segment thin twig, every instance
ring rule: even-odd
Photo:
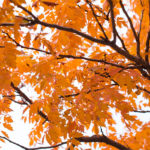
[[[8,97],[8,99],[14,102],[15,103],[22,105],[29,105],[27,103],[23,101],[24,102],[20,102],[13,100],[13,99]]]
[[[150,110],[145,111],[147,110],[135,110],[132,112],[141,113],[150,113]]]
[[[30,150],[28,148],[22,145],[12,141],[12,140],[9,139],[5,137],[1,136],[0,137],[0,138],[5,140],[17,146],[26,150]]]
[[[18,7],[23,10],[31,16],[36,20],[38,20],[38,19],[33,13],[29,11],[24,7],[20,5],[12,0],[10,0],[12,3]]]
[[[74,138],[80,142],[96,142],[105,143],[119,149],[120,150],[131,150],[131,149],[125,146],[120,143],[113,140],[105,136],[95,135],[90,137],[86,136],[76,138]],[[1,136],[0,137],[0,138],[5,140],[13,144],[22,148],[26,150],[35,150],[44,149],[48,149],[55,148],[61,146],[68,143],[66,142],[68,141],[60,143],[52,146],[42,147],[32,148],[28,148],[17,143],[12,141],[13,140],[9,140],[8,138]]]
[[[142,10],[140,22],[140,26],[139,30],[138,35],[137,35],[140,40],[140,35],[142,27],[143,16],[144,14],[144,10]]]
[[[116,64],[111,63],[101,59],[102,60],[97,59],[93,59],[79,56],[67,55],[62,55],[60,54],[57,59],[68,58],[76,59],[80,59],[89,61],[98,62],[106,64],[117,67],[122,68],[124,68],[124,66]],[[2,32],[4,33],[17,45],[15,46],[19,46],[19,47],[31,50],[33,50],[41,52],[48,54],[52,54],[51,53],[46,51],[31,47],[27,47],[20,44],[7,33],[6,32]]]
[[[149,94],[150,94],[150,91],[149,91],[146,89],[139,86],[136,86],[136,88]]]
[[[96,21],[104,35],[106,40],[108,40],[108,38],[105,32],[103,27],[99,21],[97,17],[97,15],[96,15],[91,2],[88,1],[90,0],[87,0],[87,2],[89,5],[92,11],[94,17]]]
[[[125,9],[124,4],[123,6],[122,0],[120,0],[120,4],[123,11],[128,20],[132,31],[136,41],[137,47],[137,56],[141,57],[140,54],[140,41],[134,27],[132,21],[127,12]]]
[[[121,42],[122,46],[127,53],[128,51],[123,40],[117,31],[116,29],[117,38],[118,37]]]
[[[17,45],[15,46],[19,46],[19,47],[31,50],[33,50],[41,52],[48,54],[52,54],[51,53],[46,51],[35,48],[31,47],[27,47],[22,45],[19,43],[14,39],[13,39],[8,33],[1,31],[9,37],[7,38],[9,38]]]
[[[32,104],[33,104],[32,100],[24,93],[17,87],[15,86],[13,82],[11,82],[11,87],[22,97],[25,101],[31,105]],[[40,110],[39,109],[37,113],[43,118],[47,121],[50,121],[46,115]]]

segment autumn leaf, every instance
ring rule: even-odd
[[[9,138],[8,134],[4,131],[1,131],[1,132],[5,137]]]
[[[150,39],[150,7],[150,1],[146,0],[132,0],[127,1],[123,0],[101,0],[97,1],[91,0],[32,0],[28,1],[22,0],[3,0],[0,10],[0,113],[0,124],[5,130],[1,130],[0,140],[8,142],[2,144],[1,148],[6,150],[10,143],[28,149],[37,149],[36,144],[43,144],[47,143],[47,148],[58,149],[85,149],[86,143],[90,149],[117,149],[130,150],[149,149],[150,145],[150,119],[146,116],[150,111]],[[15,137],[20,136],[25,137],[21,131],[17,134],[15,127],[17,126],[16,115],[19,112],[20,118],[24,123],[23,127],[29,124],[29,133],[27,130],[29,146],[23,145],[11,137],[15,132]],[[10,131],[7,134],[6,129]]]
[[[3,126],[7,129],[11,131],[13,131],[13,129],[11,125],[7,123],[3,123]]]

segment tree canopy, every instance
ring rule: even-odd
[[[3,142],[7,141],[18,146],[23,149],[27,150],[50,149],[61,149],[62,145],[66,146],[66,150],[83,149],[79,146],[83,143],[88,145],[93,149],[104,149],[111,150],[115,149],[126,150],[144,150],[150,147],[150,121],[142,122],[137,114],[142,114],[150,113],[150,63],[149,59],[150,53],[149,49],[150,41],[150,0],[28,0],[3,0],[0,9],[0,92],[1,96],[0,105],[0,110],[1,124],[4,128],[0,133],[0,141]],[[24,123],[28,122],[35,125],[29,134],[29,143],[31,147],[17,143],[9,138],[8,130],[13,131],[14,117],[11,116],[11,111],[18,111],[10,106],[15,102],[22,107],[22,119]],[[33,89],[35,93],[32,97],[28,96],[24,89],[29,87]],[[46,147],[37,147],[36,143],[46,141],[50,144]],[[121,124],[124,128],[124,133],[120,134],[116,127],[117,124]],[[117,115],[120,115],[120,122],[116,121]],[[90,129],[93,135],[89,137],[88,133]]]

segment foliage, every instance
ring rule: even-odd
[[[3,120],[2,126],[7,130],[1,131],[0,137],[2,142],[6,140],[24,149],[40,149],[39,147],[35,148],[28,148],[16,143],[9,138],[8,130],[13,131],[12,124],[15,123],[11,115],[11,111],[15,111],[15,108],[11,108],[12,102],[22,106],[22,118],[24,122],[28,121],[34,125],[33,130],[29,133],[30,146],[35,146],[35,143],[47,141],[50,146],[42,148],[47,149],[53,148],[56,149],[66,144],[67,149],[80,149],[81,142],[89,143],[92,149],[97,148],[106,149],[135,150],[142,149],[144,150],[149,148],[150,134],[150,122],[141,122],[137,114],[142,113],[149,113],[148,109],[150,105],[150,68],[149,59],[150,21],[150,4],[149,0],[68,0],[32,0],[28,1],[22,0],[4,0],[0,9],[0,90],[2,97],[0,103],[0,115]],[[121,115],[120,122],[125,129],[123,134],[119,133],[116,127],[117,124],[115,115]],[[32,99],[23,89],[29,87],[34,89],[36,99]],[[87,136],[89,127],[94,136]],[[90,144],[94,142],[94,148]]]

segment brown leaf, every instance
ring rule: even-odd
[[[52,2],[43,1],[41,2],[48,6],[57,6],[59,4]]]

